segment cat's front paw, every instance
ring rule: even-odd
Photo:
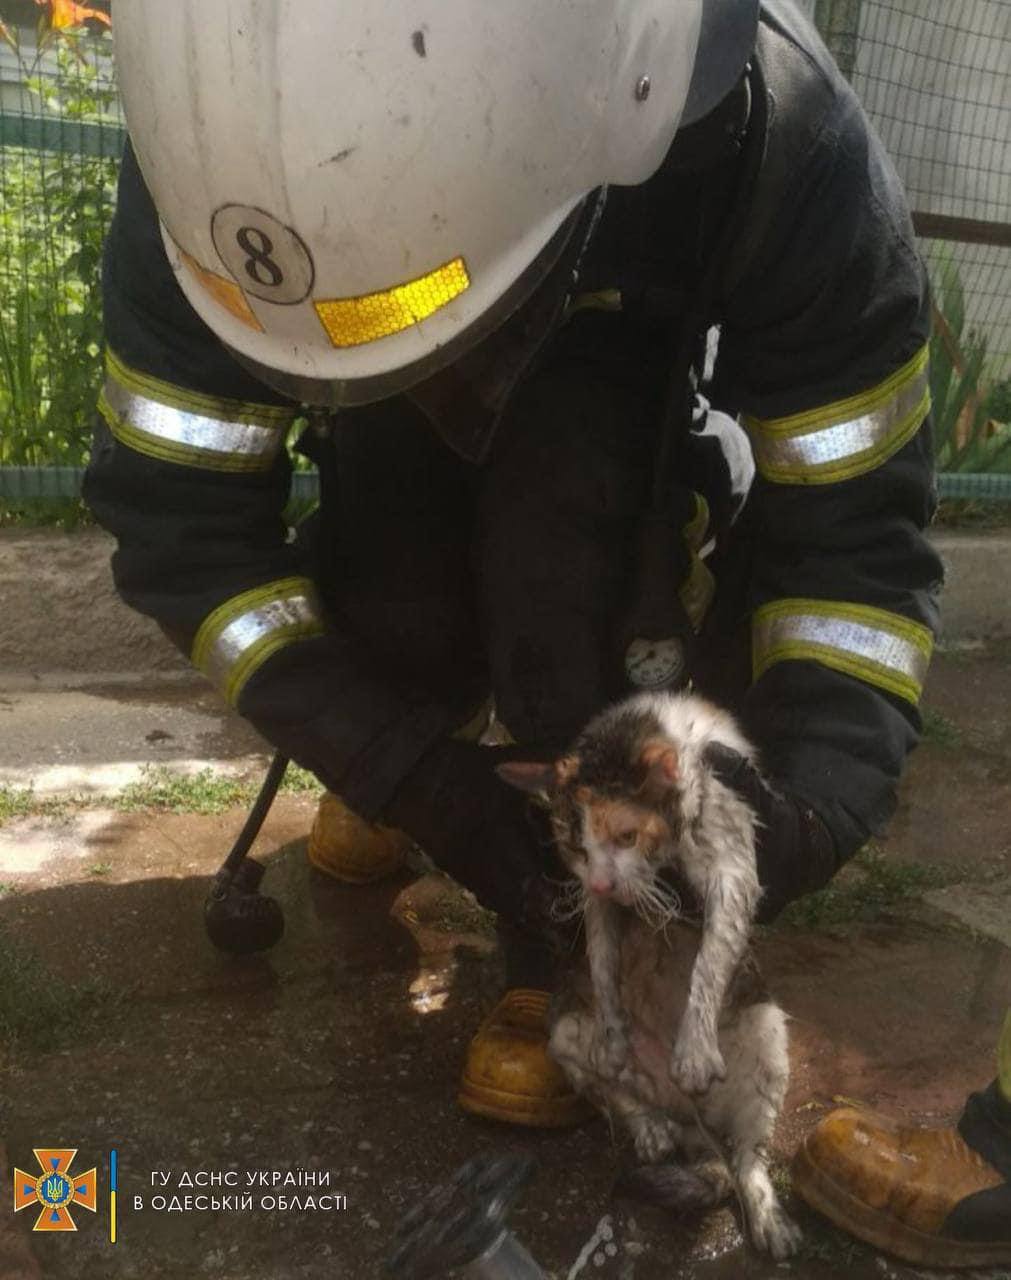
[[[757,1249],[768,1254],[777,1262],[781,1262],[796,1254],[802,1243],[803,1237],[800,1229],[778,1204],[774,1202],[758,1220],[749,1223],[753,1243]]]
[[[685,1037],[679,1035],[672,1054],[670,1066],[671,1079],[682,1092],[691,1095],[700,1095],[706,1093],[714,1082],[723,1080],[726,1076],[726,1066],[722,1055],[715,1042],[710,1043],[696,1035]]]
[[[623,1027],[608,1026],[599,1028],[595,1044],[591,1053],[591,1060],[594,1071],[604,1079],[616,1079],[625,1065],[628,1055],[628,1039]]]

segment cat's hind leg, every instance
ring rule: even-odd
[[[663,1208],[679,1215],[693,1214],[719,1207],[733,1192],[733,1182],[726,1163],[722,1158],[714,1157],[689,1164],[670,1162],[642,1166],[624,1174],[616,1184],[615,1191]]]
[[[801,1240],[800,1231],[781,1207],[768,1173],[767,1151],[785,1095],[789,1071],[786,1017],[780,1008],[768,1001],[746,1007],[720,1037],[728,1069],[727,1078],[697,1102],[700,1120],[709,1132],[722,1141],[744,1213],[748,1232],[755,1247],[781,1262],[796,1252]]]
[[[549,1045],[549,1053],[563,1069],[577,1091],[589,1097],[614,1120],[624,1125],[633,1140],[638,1158],[647,1163],[656,1163],[680,1144],[683,1134],[682,1126],[672,1117],[667,1115],[636,1089],[636,1072],[628,1067],[622,1073],[622,1085],[601,1076],[597,1068],[600,1050],[601,1029],[596,1018],[585,1012],[569,1011],[558,1018],[552,1029]]]
[[[653,1165],[680,1148],[684,1134],[683,1127],[676,1119],[655,1107],[627,1088],[612,1087],[606,1090],[606,1101],[609,1113],[622,1121],[633,1140],[637,1157],[645,1164]]]

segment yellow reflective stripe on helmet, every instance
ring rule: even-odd
[[[917,430],[930,408],[928,377],[928,350],[925,345],[912,359],[878,385],[861,394],[799,414],[776,419],[762,419],[747,415],[743,418],[751,436],[758,470],[766,480],[787,484],[831,483],[851,478],[873,469],[897,451]]]
[[[470,287],[470,277],[463,257],[457,257],[422,276],[376,293],[352,297],[316,300],[313,305],[333,347],[343,348],[366,344],[402,331],[434,314]]]
[[[223,603],[202,622],[194,641],[190,659],[215,685],[231,705],[235,706],[247,681],[266,660],[280,649],[296,640],[322,634],[324,627],[312,581],[304,577],[290,577],[244,592]]]
[[[695,501],[695,511],[682,530],[682,535],[691,553],[691,566],[688,575],[679,588],[679,597],[694,629],[698,631],[711,605],[716,589],[715,578],[699,554],[709,527],[710,512],[706,499],[697,492],[693,494]]]
[[[800,659],[814,660],[878,686],[917,704],[934,644],[929,629],[895,613],[867,605],[811,599],[782,599],[758,608],[752,623],[753,671],[756,679],[775,662]]]
[[[296,409],[262,405],[186,392],[177,387],[129,368],[109,350],[106,359],[107,375],[98,406],[113,435],[124,444],[145,455],[181,465],[228,472],[256,472],[269,470],[285,442],[287,432],[298,413]]]

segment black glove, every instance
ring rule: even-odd
[[[448,739],[427,752],[403,782],[382,814],[382,821],[408,833],[442,870],[474,893],[481,903],[515,925],[536,934],[551,935],[551,905],[556,891],[545,876],[561,876],[547,824],[532,807],[528,798],[504,783],[494,772],[495,765],[509,756],[510,748],[496,749]]]
[[[754,809],[760,821],[756,835],[758,877],[763,889],[757,915],[758,922],[769,923],[793,900],[824,886],[838,870],[839,860],[832,837],[822,821],[806,804],[776,790],[746,758],[722,744],[713,744],[706,749],[704,757],[719,779],[737,791]]]

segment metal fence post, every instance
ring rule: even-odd
[[[862,0],[816,0],[814,20],[826,44],[844,75],[850,80],[856,62]]]

